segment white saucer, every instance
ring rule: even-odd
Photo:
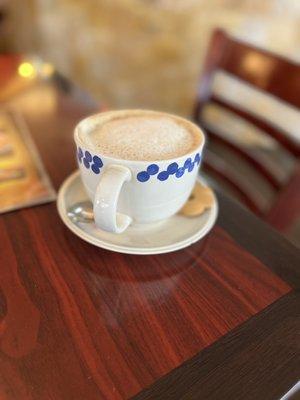
[[[201,215],[197,217],[187,217],[180,215],[176,215],[164,221],[153,224],[130,226],[123,234],[115,234],[106,232],[97,228],[93,222],[83,222],[75,221],[68,216],[67,212],[75,203],[87,200],[87,196],[83,187],[78,169],[64,181],[59,191],[57,201],[57,206],[60,217],[65,224],[71,231],[84,240],[98,247],[122,253],[135,254],[158,254],[170,252],[184,248],[194,243],[204,237],[211,229],[215,223],[218,212],[218,205],[216,197],[214,197],[214,203],[211,209],[207,210]]]

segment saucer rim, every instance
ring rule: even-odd
[[[76,225],[72,221],[67,215],[64,198],[67,190],[73,181],[78,178],[80,171],[77,169],[65,179],[59,189],[56,203],[58,214],[65,225],[77,236],[83,240],[97,247],[116,252],[125,254],[140,255],[146,255],[163,254],[176,251],[188,247],[206,236],[215,224],[218,214],[219,209],[217,197],[213,191],[214,202],[213,205],[210,209],[205,211],[210,213],[209,218],[205,225],[200,228],[196,233],[183,240],[179,241],[175,243],[163,246],[156,246],[147,248],[143,247],[131,247],[113,244],[94,237],[87,233]],[[197,181],[206,185],[204,179],[198,176]]]

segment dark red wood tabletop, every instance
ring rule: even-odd
[[[300,260],[299,251],[273,230],[223,195],[219,195],[220,214],[216,225],[206,238],[186,249],[165,255],[147,256],[122,255],[97,248],[79,239],[62,224],[54,202],[0,215],[0,400],[54,400],[145,399],[280,399],[300,378],[300,319],[299,274]],[[88,96],[56,73],[52,79],[34,82],[26,88],[8,95],[5,103],[17,107],[23,114],[56,191],[76,166],[72,134],[74,126],[80,119],[99,109]]]

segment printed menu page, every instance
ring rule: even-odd
[[[53,201],[55,198],[55,192],[30,135],[28,128],[21,114],[14,110],[8,110],[0,110],[0,213]]]

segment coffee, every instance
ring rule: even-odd
[[[179,117],[163,113],[143,110],[123,110],[102,113],[90,116],[79,123],[75,129],[74,136],[77,148],[77,158],[83,184],[89,197],[93,203],[95,225],[102,230],[117,233],[123,233],[130,224],[145,224],[152,223],[166,219],[178,212],[188,199],[196,181],[204,144],[205,138],[200,128],[189,121]]]
[[[139,112],[125,112],[120,115],[105,119],[102,123],[97,125],[86,135],[84,140],[94,147],[99,153],[109,157],[128,160],[147,161],[170,159],[182,156],[189,153],[200,144],[201,138],[198,132],[198,128],[189,122],[177,117],[154,112],[141,111]]]

